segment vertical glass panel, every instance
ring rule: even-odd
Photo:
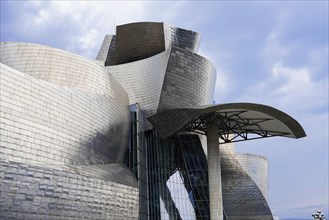
[[[182,220],[191,220],[196,219],[196,215],[195,214],[194,209],[189,198],[189,195],[184,185],[180,172],[177,170],[168,180],[166,184],[172,196],[172,198],[179,212],[179,214]]]

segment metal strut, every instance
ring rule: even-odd
[[[286,132],[281,132],[269,130],[263,130],[260,124],[274,119],[270,118],[250,118],[244,117],[241,115],[249,110],[241,110],[239,111],[234,111],[218,112],[203,116],[199,118],[192,123],[187,126],[185,130],[199,134],[206,135],[207,133],[207,125],[211,124],[216,123],[218,127],[218,135],[220,139],[224,141],[224,143],[235,142],[239,142],[249,140],[271,137],[278,136],[285,136],[291,134]]]

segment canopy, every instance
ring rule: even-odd
[[[161,138],[166,138],[183,131],[190,131],[207,135],[207,125],[217,123],[219,130],[219,137],[225,142],[233,142],[275,136],[281,136],[293,138],[300,138],[306,136],[305,132],[301,125],[293,118],[287,114],[279,110],[272,107],[260,104],[250,103],[231,103],[227,104],[211,105],[186,108],[180,108],[164,111],[156,114],[148,118],[150,122],[158,132]]]

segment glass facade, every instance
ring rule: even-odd
[[[150,202],[150,219],[184,219],[188,220],[195,219],[209,219],[209,210],[207,164],[207,160],[202,148],[198,135],[179,135],[163,140],[159,138],[157,132],[153,130],[146,133],[146,137],[149,156],[149,162]]]
[[[144,132],[144,120],[145,120],[139,105],[138,104],[134,104],[130,106],[131,115],[130,113],[130,123],[129,147],[128,162],[128,166],[135,176],[138,182],[139,196],[139,219],[149,219],[149,197],[148,193],[149,189],[148,174],[148,169],[147,158],[148,158],[146,146],[146,142]]]
[[[142,220],[149,219],[160,220],[206,220],[210,219],[209,202],[208,173],[207,159],[202,146],[199,136],[195,134],[179,134],[165,140],[160,138],[156,130],[144,131],[145,119],[138,104],[130,105],[131,114],[129,150],[128,158],[127,162],[129,167],[138,181],[139,193],[139,218]]]

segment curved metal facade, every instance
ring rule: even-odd
[[[249,153],[240,153],[235,155],[237,156],[239,162],[243,168],[256,184],[262,192],[266,200],[268,201],[268,197],[269,191],[268,193],[269,172],[269,163],[266,157]]]
[[[128,98],[121,86],[116,81],[111,82],[112,88],[112,96],[100,95],[61,87],[32,77],[2,64],[1,69],[1,111],[3,115],[1,119],[2,127],[1,142],[3,147],[10,149],[11,154],[1,154],[0,158],[10,160],[18,157],[23,162],[31,162],[35,161],[56,164],[83,164],[116,163],[123,162],[127,145],[129,112],[128,105]],[[118,132],[123,136],[117,136]]]
[[[22,163],[18,162],[1,160],[0,167],[1,199],[0,203],[1,211],[0,213],[1,219],[51,219],[55,220],[76,219],[110,219],[127,220],[138,219],[138,192],[135,179],[127,169],[120,166],[102,165],[89,166],[57,165],[38,165]],[[120,171],[117,173],[118,167]]]
[[[146,117],[155,114],[157,109],[160,98],[163,83],[170,54],[170,49],[169,49],[161,53],[143,60],[141,60],[125,64],[109,66],[104,67],[106,71],[120,83],[127,92],[129,97],[130,104],[138,103],[141,106],[142,110]]]
[[[194,53],[183,50],[179,48],[173,47],[170,56],[163,85],[157,113],[159,112],[170,109],[188,107],[203,105],[211,103],[213,95],[216,78],[216,72],[212,64],[205,58]]]
[[[1,53],[0,58],[0,62],[15,69],[30,75],[35,78],[47,81],[67,88],[83,90],[89,93],[93,93],[111,96],[112,91],[110,83],[114,80],[95,63],[85,58],[59,49],[53,48],[47,46],[29,43],[13,42],[5,42],[0,44]]]
[[[25,218],[36,219],[83,219],[87,218],[98,219],[136,219],[138,215],[138,191],[136,181],[127,167],[120,165],[124,160],[128,145],[129,107],[128,95],[119,83],[96,64],[86,59],[64,51],[39,45],[23,43],[1,43],[1,90],[0,94],[1,106],[0,110],[1,118],[0,159],[1,205],[1,216],[5,219],[21,219]]]
[[[169,26],[163,23],[149,22],[139,22],[137,23],[133,23],[117,26],[117,34],[115,38],[113,38],[108,49],[108,54],[106,62],[106,65],[115,65],[127,63],[148,58],[164,51],[172,47],[177,47],[196,54],[199,46],[200,38],[199,33],[179,28]],[[103,45],[108,41],[105,37]]]
[[[166,48],[173,47],[177,47],[190,52],[197,53],[200,42],[200,34],[196,32],[180,28],[174,27],[164,24],[164,28],[165,44]]]
[[[220,144],[221,169],[222,179],[222,184],[223,206],[225,213],[228,217],[228,219],[239,220],[272,220],[273,218],[272,214],[270,210],[266,199],[257,182],[254,181],[240,163],[239,158],[236,154],[234,148],[234,144]],[[260,172],[258,175],[262,175]]]
[[[104,68],[112,76],[122,85],[129,95],[130,104],[139,103],[146,118],[160,111],[176,108],[207,104],[211,103],[216,79],[216,71],[210,61],[196,53],[198,49],[200,38],[198,33],[191,31],[169,26],[162,23],[141,22],[118,26],[116,36],[106,36],[99,53],[99,59],[102,60],[107,48],[108,53]]]

